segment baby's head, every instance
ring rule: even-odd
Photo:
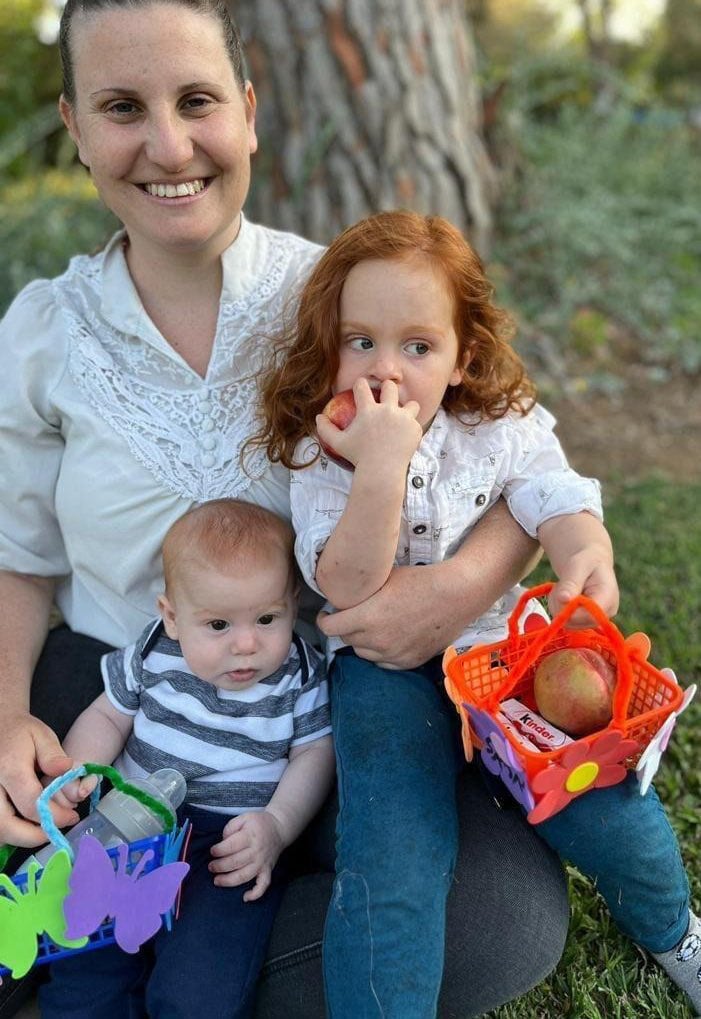
[[[235,499],[219,499],[200,505],[180,518],[168,531],[163,544],[164,592],[157,601],[168,637],[179,641],[187,665],[198,678],[226,691],[242,691],[274,673],[288,656],[297,606],[298,586],[294,556],[294,535],[288,523],[269,510]]]
[[[422,408],[422,385],[415,396],[407,382],[406,399],[417,399],[421,409],[419,419],[425,427],[439,404],[449,413],[474,420],[499,418],[534,393],[519,359],[509,344],[513,328],[509,317],[493,303],[493,291],[481,261],[461,232],[444,218],[399,210],[379,213],[348,228],[335,239],[314,267],[300,297],[296,334],[284,351],[285,361],[266,376],[261,390],[266,430],[264,445],[270,458],[293,468],[295,444],[315,432],[315,419],[332,393],[351,386],[354,374],[366,377],[372,386],[393,375],[385,363],[382,370],[354,355],[372,350],[379,357],[384,340],[394,342],[410,373],[427,352],[426,364],[435,364],[437,369],[427,390],[427,409]],[[441,360],[433,357],[433,337],[438,336],[439,353],[448,352]],[[344,356],[349,347],[352,357]]]

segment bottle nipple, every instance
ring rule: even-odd
[[[148,792],[152,791],[150,787],[154,787],[159,798],[164,799],[175,811],[181,805],[185,798],[186,792],[186,780],[180,772],[172,768],[162,768],[154,772],[149,776],[142,780]]]

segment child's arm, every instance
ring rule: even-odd
[[[538,526],[538,537],[555,573],[559,579],[549,596],[549,606],[553,615],[562,610],[569,601],[580,593],[586,595],[599,604],[607,616],[614,615],[618,609],[619,599],[618,586],[614,570],[612,543],[604,526],[593,514],[586,512],[555,516]],[[575,625],[591,625],[591,620],[587,613],[577,609],[570,621]]]
[[[261,897],[270,885],[272,870],[280,854],[301,832],[320,808],[331,787],[334,771],[334,757],[332,737],[327,735],[308,743],[292,747],[289,754],[289,762],[265,811],[246,813],[233,818],[224,827],[222,841],[211,848],[213,860],[208,867],[214,875],[214,884],[224,887],[235,887],[255,879],[255,885],[244,894],[244,901],[252,901]]]
[[[416,418],[419,406],[414,402],[399,407],[397,385],[390,380],[383,383],[380,403],[376,403],[366,379],[359,379],[353,389],[357,410],[356,416],[345,431],[338,430],[323,414],[317,417],[318,436],[356,466],[347,505],[318,560],[315,579],[320,590],[336,608],[343,609],[362,602],[381,588],[392,570],[397,547],[408,465],[421,440],[422,430]]]
[[[63,743],[63,748],[66,754],[73,759],[73,765],[81,764],[87,761],[100,764],[111,764],[122,750],[131,731],[133,723],[133,716],[119,711],[115,708],[106,695],[102,693],[76,718]],[[96,777],[88,777],[78,781],[69,783],[52,798],[61,805],[71,807],[89,795],[96,783]]]

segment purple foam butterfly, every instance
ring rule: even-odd
[[[64,901],[67,937],[75,938],[90,934],[97,930],[105,918],[115,918],[114,935],[116,943],[127,953],[133,954],[161,927],[162,915],[171,909],[183,879],[189,870],[189,865],[182,862],[167,863],[143,875],[143,870],[154,855],[150,849],[144,852],[131,874],[127,873],[128,846],[118,845],[118,865],[116,871],[108,854],[99,841],[90,835],[84,835],[79,842],[75,861],[69,881],[70,892]]]

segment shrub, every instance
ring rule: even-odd
[[[102,245],[117,227],[116,221],[97,198],[95,190],[84,171],[78,168],[66,172],[54,171],[0,187],[0,249],[5,254],[0,266],[0,314],[4,311],[16,292],[28,282],[38,277],[52,277],[63,271],[72,255],[93,250]]]
[[[624,91],[609,90],[602,103],[567,101],[543,115],[544,85],[533,91],[515,74],[499,147],[510,156],[510,169],[505,173],[493,258],[505,268],[507,297],[533,334],[546,336],[566,353],[573,349],[571,323],[581,323],[583,310],[601,331],[608,321],[611,332],[623,335],[641,361],[666,365],[676,363],[689,373],[701,369],[701,295],[697,283],[701,269],[701,179],[698,169],[701,141],[679,114],[657,108],[639,109]]]

